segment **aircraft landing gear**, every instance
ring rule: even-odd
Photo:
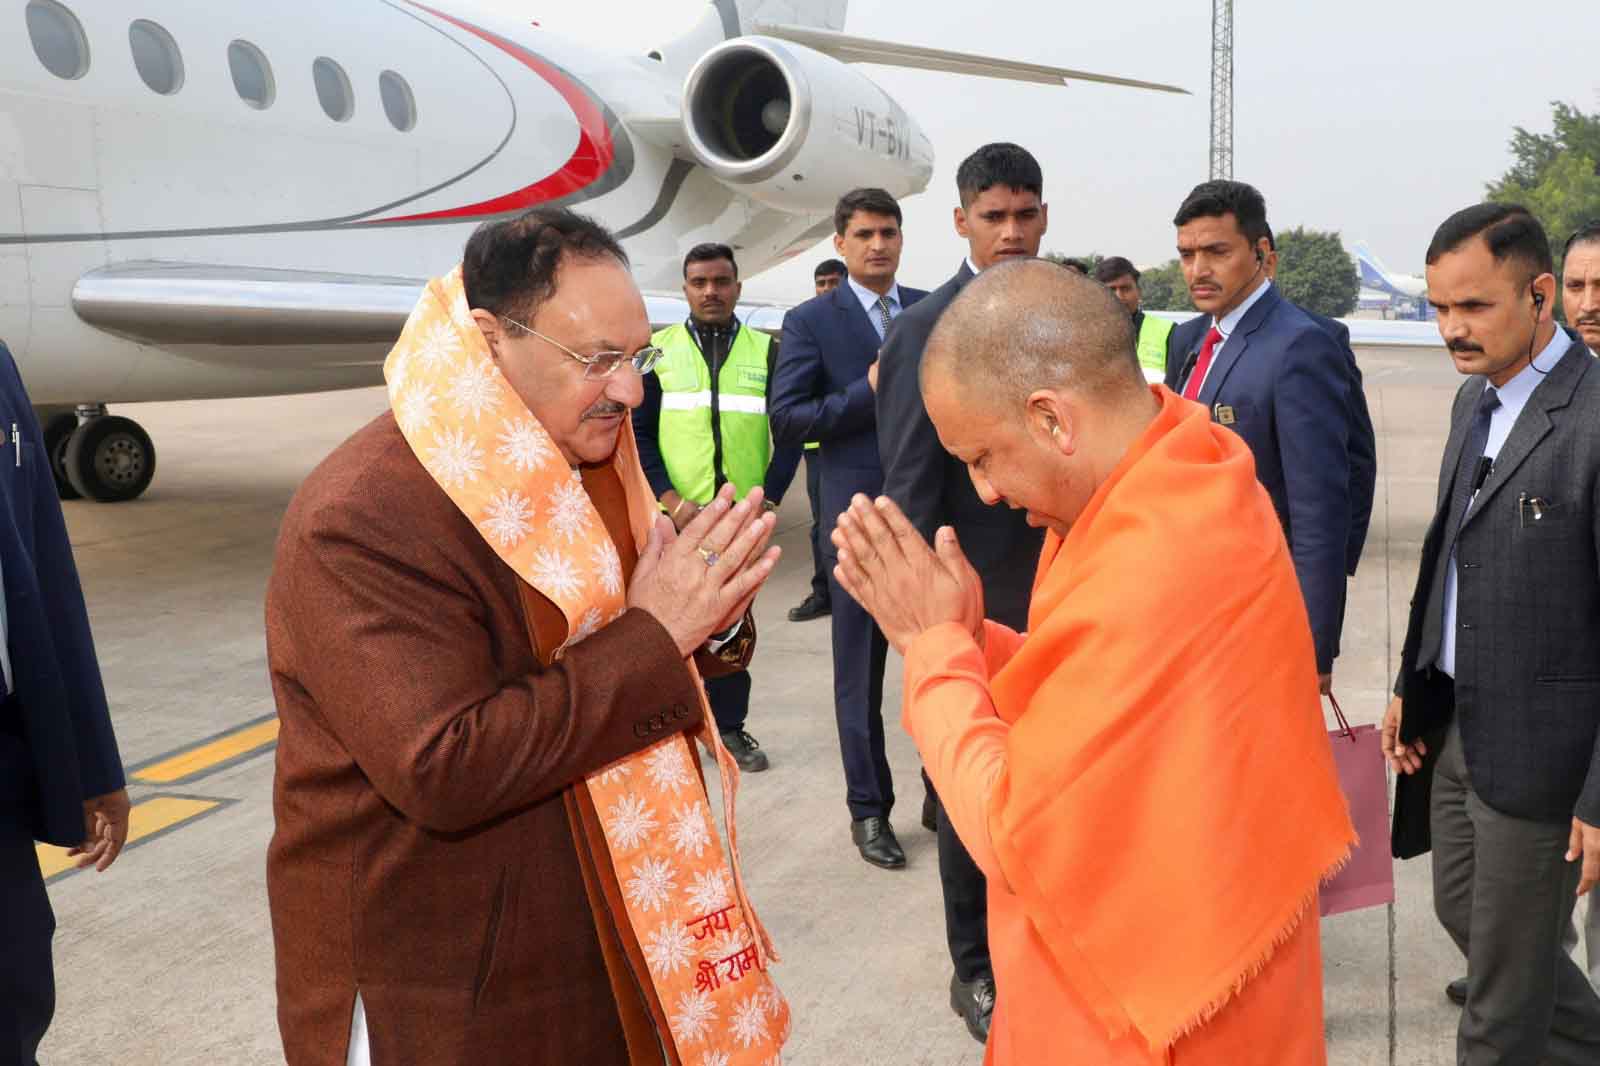
[[[135,499],[147,489],[155,473],[156,453],[149,435],[133,420],[107,414],[104,405],[80,405],[75,414],[57,414],[46,422],[44,432],[46,446],[52,462],[59,496],[67,500],[84,497],[101,502],[120,502]]]
[[[69,439],[79,425],[78,416],[69,412],[60,412],[46,416],[41,411],[41,418],[45,451],[49,458],[58,496],[61,500],[76,500],[82,495],[73,487],[66,474],[65,453]]]

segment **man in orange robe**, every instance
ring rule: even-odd
[[[931,551],[889,500],[858,496],[835,530],[841,585],[865,606],[906,659],[904,720],[964,842],[989,879],[989,921],[999,999],[986,1059],[993,1064],[1308,1066],[1325,1063],[1317,886],[1346,858],[1355,840],[1323,727],[1311,630],[1283,535],[1245,444],[1196,405],[1142,379],[1129,317],[1098,284],[1036,259],[993,267],[971,283],[945,314],[929,341],[922,374],[924,397],[943,446],[966,464],[985,502],[1007,502],[1050,530],[1039,566],[1026,636],[983,619],[981,585],[947,526]]]

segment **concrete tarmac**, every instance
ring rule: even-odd
[[[146,806],[151,831],[106,874],[68,873],[49,885],[57,916],[58,1013],[40,1054],[45,1066],[92,1064],[265,1064],[283,1061],[276,1028],[273,960],[264,886],[264,855],[272,829],[271,699],[266,673],[261,607],[279,519],[297,484],[334,446],[385,407],[381,390],[302,397],[132,406],[121,411],[145,424],[160,450],[160,472],[145,498],[125,505],[66,505],[124,761],[147,774],[130,788],[136,803],[169,796],[198,800]],[[798,477],[781,511],[782,564],[758,603],[761,635],[749,728],[773,759],[770,772],[745,777],[740,803],[743,857],[752,895],[785,958],[774,974],[793,1006],[795,1025],[786,1060],[799,1066],[865,1062],[910,1066],[977,1066],[983,1054],[947,1005],[949,975],[933,837],[917,823],[922,795],[914,746],[898,727],[899,666],[892,656],[884,709],[900,801],[893,820],[910,859],[908,870],[887,873],[861,863],[850,842],[832,707],[828,622],[789,623],[785,612],[804,596],[810,574],[804,481]],[[1371,533],[1352,595],[1334,686],[1353,721],[1377,722],[1387,701],[1457,378],[1442,350],[1361,352],[1379,444],[1379,481]],[[1456,1014],[1441,990],[1465,965],[1432,916],[1427,860],[1397,865],[1398,904],[1330,919],[1323,924],[1329,1060],[1337,1066],[1452,1062]],[[174,765],[165,759],[224,733],[234,737]]]

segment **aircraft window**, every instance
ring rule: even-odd
[[[320,57],[313,64],[314,83],[321,106],[328,116],[338,122],[348,121],[354,113],[354,97],[350,80],[341,65],[326,57]]]
[[[89,68],[89,47],[79,20],[67,8],[53,0],[30,0],[25,10],[26,25],[36,56],[47,70],[58,77],[70,80],[82,77]]]
[[[155,92],[164,95],[174,95],[183,86],[184,70],[181,55],[177,43],[164,28],[149,20],[136,20],[129,27],[130,46],[137,71],[147,86]]]
[[[411,88],[402,76],[392,70],[386,70],[381,73],[379,80],[380,93],[384,109],[389,120],[396,130],[406,133],[414,128],[417,118],[416,104]]]
[[[227,55],[231,76],[238,95],[251,107],[258,110],[264,110],[273,104],[275,97],[275,84],[270,64],[263,53],[254,44],[241,40],[235,40],[229,46]]]

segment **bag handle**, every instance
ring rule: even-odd
[[[1339,703],[1336,696],[1330,692],[1328,697],[1339,725],[1342,736],[1354,743],[1356,739],[1351,726]]]

